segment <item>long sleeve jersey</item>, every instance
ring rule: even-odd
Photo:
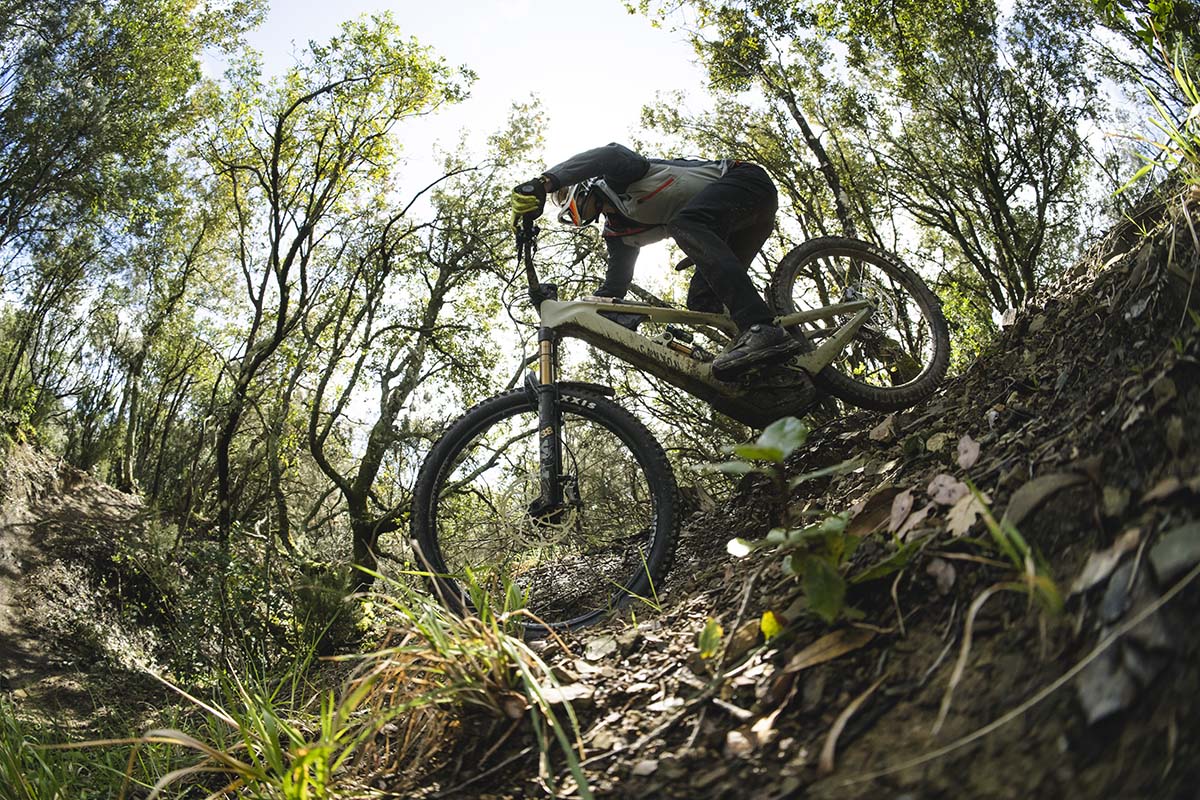
[[[680,159],[649,159],[620,144],[614,143],[583,152],[543,172],[554,189],[596,177],[603,179],[598,185],[617,212],[605,214],[603,235],[608,251],[608,268],[604,283],[596,293],[601,296],[623,297],[629,288],[640,247],[667,237],[669,223],[698,192],[725,174],[730,162]]]

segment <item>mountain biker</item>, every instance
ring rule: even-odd
[[[647,158],[616,142],[580,153],[513,189],[512,204],[515,220],[528,215],[541,216],[548,193],[562,209],[559,221],[578,226],[589,225],[604,215],[603,237],[608,249],[608,269],[596,297],[622,299],[630,287],[640,246],[671,237],[697,267],[688,291],[688,309],[721,313],[723,304],[740,332],[733,343],[712,362],[713,375],[728,381],[755,367],[784,361],[804,348],[802,343],[773,322],[773,314],[746,272],[772,230],[778,204],[775,186],[763,168],[749,162]]]

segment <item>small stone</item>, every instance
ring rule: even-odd
[[[1168,449],[1175,455],[1179,455],[1184,445],[1184,427],[1183,420],[1177,416],[1173,416],[1167,421],[1165,429],[1165,438]]]
[[[1104,515],[1111,518],[1120,517],[1128,507],[1130,499],[1130,492],[1126,489],[1121,487],[1105,486],[1103,492],[1103,503]]]
[[[642,777],[650,775],[657,771],[659,764],[658,759],[647,759],[639,761],[635,764],[632,770],[632,775]]]

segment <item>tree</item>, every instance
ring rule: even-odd
[[[232,77],[235,85],[225,104],[225,115],[214,120],[202,151],[229,193],[235,210],[235,262],[242,279],[250,320],[228,369],[225,406],[216,438],[219,532],[226,543],[233,523],[235,498],[230,452],[259,373],[288,337],[295,334],[338,276],[337,266],[350,244],[343,234],[383,199],[384,181],[396,161],[396,146],[391,134],[397,123],[462,97],[464,74],[456,74],[414,41],[404,39],[389,15],[344,24],[341,33],[326,45],[311,45],[308,57],[264,95],[253,66],[242,63]]]
[[[197,4],[191,0],[66,0],[56,3],[19,0],[0,11],[0,250],[10,263],[30,242],[64,227],[118,212],[131,213],[152,188],[144,185],[149,166],[162,155],[174,137],[191,119],[190,92],[200,78],[199,51],[208,46],[234,46],[243,31],[261,18],[261,0]]]

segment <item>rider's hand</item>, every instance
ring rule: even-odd
[[[514,225],[519,225],[523,219],[535,220],[540,217],[544,209],[547,193],[543,179],[539,177],[513,188],[511,199]]]

